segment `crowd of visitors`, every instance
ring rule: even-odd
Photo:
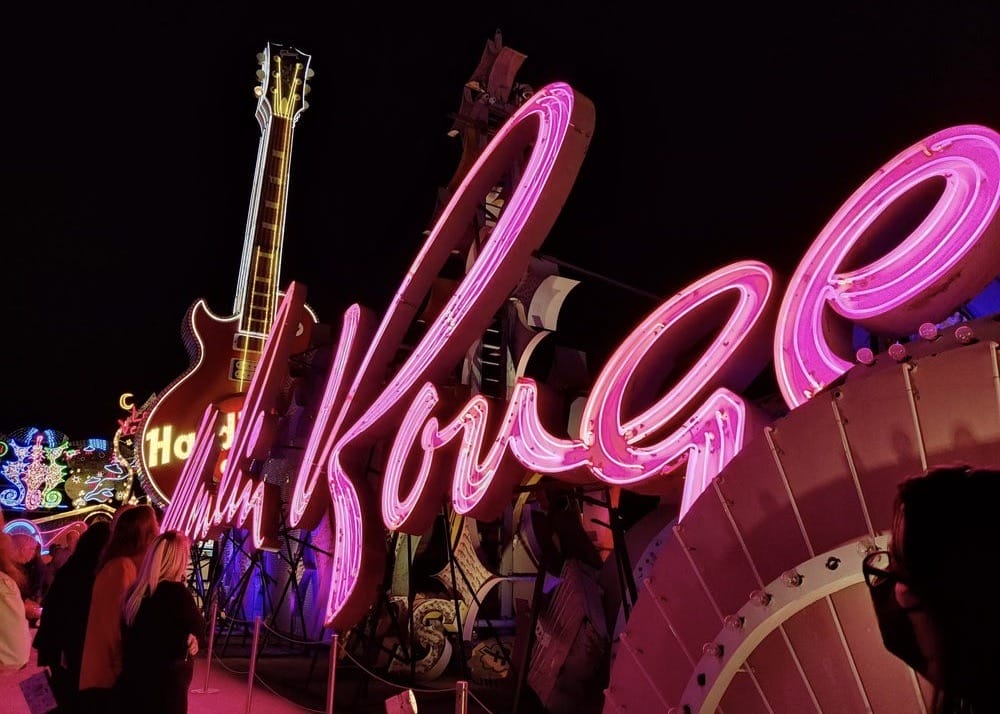
[[[136,711],[135,702],[141,701],[143,714],[186,714],[194,658],[205,641],[207,626],[185,582],[190,563],[190,540],[177,530],[161,533],[156,511],[147,504],[120,508],[112,521],[94,521],[67,548],[57,565],[54,558],[43,559],[39,550],[21,549],[10,534],[0,532],[0,672],[18,672],[30,664],[32,646],[37,652],[37,665],[46,668],[58,708],[53,714],[113,714]]]

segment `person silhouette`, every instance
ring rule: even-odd
[[[982,580],[1000,544],[1000,531],[996,526],[995,508],[1000,502],[1000,470],[957,465],[935,466],[900,483],[895,497],[888,549],[868,553],[862,565],[885,648],[933,684],[932,714],[980,714],[1000,711],[1000,694],[994,681],[1000,670],[1000,652],[996,645],[1000,630],[991,591]]]
[[[100,556],[89,608],[80,669],[79,701],[83,710],[97,712],[113,710],[115,705],[115,684],[122,667],[121,608],[126,592],[134,580],[148,548],[160,530],[156,511],[148,504],[121,507],[115,514],[111,535]]]
[[[117,684],[122,712],[143,710],[150,714],[188,714],[188,691],[193,675],[193,659],[206,637],[207,625],[185,581],[190,563],[190,540],[177,530],[168,530],[158,536],[150,546],[136,578],[125,598],[122,610],[123,644],[123,668]]]
[[[60,711],[77,712],[80,668],[92,592],[99,557],[111,534],[111,521],[99,520],[91,524],[83,534],[65,564],[56,571],[51,584],[42,603],[43,611],[33,643],[37,653],[37,665],[48,667],[53,692],[60,706]]]

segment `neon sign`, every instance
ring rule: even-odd
[[[63,494],[56,488],[64,483],[67,473],[67,467],[64,460],[64,454],[69,448],[69,443],[65,439],[53,446],[46,438],[53,433],[34,430],[30,443],[21,446],[15,439],[8,440],[9,448],[15,459],[3,463],[1,473],[13,487],[0,492],[0,505],[19,510],[57,509],[63,502]]]
[[[863,184],[832,217],[801,260],[781,307],[774,338],[775,362],[779,386],[787,404],[794,409],[853,365],[837,355],[832,345],[843,344],[852,323],[860,324],[876,334],[909,334],[922,322],[939,320],[957,305],[970,299],[996,276],[1000,250],[1000,230],[995,219],[1000,196],[1000,148],[996,132],[981,126],[965,125],[944,130],[903,151]],[[906,211],[913,195],[925,188],[937,189],[941,194],[930,212],[896,247],[872,262],[844,270],[859,247],[874,237],[876,222]],[[843,318],[838,328],[824,326],[829,307]]]
[[[552,416],[550,394],[532,379],[519,378],[502,415],[492,414],[487,400],[478,395],[458,409],[445,409],[434,383],[455,365],[511,290],[554,221],[574,181],[593,130],[593,105],[563,83],[537,91],[505,124],[468,173],[406,275],[382,322],[373,329],[368,314],[355,304],[346,312],[329,375],[290,500],[290,525],[311,528],[327,506],[332,511],[336,537],[325,621],[333,630],[351,626],[369,607],[381,575],[382,541],[360,456],[376,440],[393,436],[380,494],[382,521],[388,528],[418,534],[447,498],[458,512],[485,519],[497,516],[526,468],[573,482],[597,480],[655,494],[678,468],[686,467],[681,516],[767,419],[738,395],[773,360],[788,405],[798,406],[853,366],[842,356],[837,324],[824,314],[831,308],[845,319],[909,335],[922,321],[938,319],[981,290],[996,275],[998,237],[996,221],[1000,136],[986,127],[967,125],[945,129],[899,155],[852,197],[807,252],[778,309],[776,279],[767,264],[748,260],[726,266],[696,281],[651,312],[621,343],[597,378],[585,405],[579,439],[570,438]],[[252,460],[267,456],[278,388],[305,293],[294,282],[281,306],[239,419],[217,494],[208,485],[223,454],[214,436],[224,412],[215,404],[207,410],[163,525],[182,528],[198,539],[228,524],[240,527],[252,516],[254,545],[268,548],[267,511],[276,508],[261,484],[249,476]],[[418,305],[476,206],[511,157],[531,149],[522,178],[484,248],[422,340],[383,386],[383,375]],[[845,271],[876,220],[905,204],[913,191],[932,180],[940,189],[934,208],[899,245],[871,264]],[[701,355],[668,389],[662,386],[686,349],[707,344]]]

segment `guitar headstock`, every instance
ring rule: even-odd
[[[304,96],[310,92],[308,81],[314,75],[314,71],[309,67],[311,56],[291,47],[269,42],[264,51],[256,55],[260,64],[256,74],[260,84],[255,87],[255,94],[260,100],[261,108],[266,107],[270,115],[295,120],[309,105]]]

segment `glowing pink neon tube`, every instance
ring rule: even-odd
[[[439,488],[423,493],[432,472],[434,453],[461,435],[452,484],[452,503],[456,512],[483,518],[495,516],[509,498],[511,490],[527,469],[544,473],[564,473],[585,468],[607,483],[656,490],[654,480],[686,462],[687,477],[681,515],[743,445],[747,410],[741,398],[720,384],[741,388],[764,367],[768,358],[766,337],[774,289],[773,275],[765,264],[746,260],[715,271],[656,309],[625,339],[598,377],[583,413],[580,440],[555,437],[542,426],[537,405],[538,386],[530,379],[518,380],[488,451],[480,459],[489,419],[489,400],[475,396],[450,423],[440,427],[430,416],[438,402],[435,387],[426,383],[413,399],[394,443],[383,488],[382,513],[386,525],[397,530],[408,524],[419,507],[441,503]],[[671,363],[683,349],[715,328],[718,321],[710,318],[728,310],[726,320],[701,356],[666,394],[631,419],[623,419],[630,391],[663,379],[663,363]],[[419,468],[406,497],[398,497],[401,468],[419,434],[422,451]],[[425,512],[416,521],[426,528]]]
[[[480,333],[520,278],[532,250],[542,243],[568,193],[584,156],[593,123],[593,106],[568,86],[557,82],[535,93],[500,129],[458,188],[400,286],[339,409],[325,396],[312,438],[325,445],[312,447],[314,454],[325,455],[331,442],[335,445],[324,462],[304,464],[297,479],[307,484],[326,468],[338,544],[332,566],[330,595],[327,606],[327,622],[336,623],[350,618],[344,613],[368,604],[369,592],[354,595],[363,571],[364,532],[372,527],[364,519],[363,488],[356,487],[350,462],[356,450],[393,426],[393,417],[403,412],[418,384],[446,374]],[[528,146],[532,149],[520,180],[491,235],[471,269],[411,355],[386,386],[370,403],[358,397],[360,391],[380,379],[379,369],[394,354],[417,305],[462,236],[485,194]],[[337,433],[342,423],[352,424],[343,434]],[[343,419],[359,411],[356,419]]]
[[[973,124],[947,128],[902,151],[860,187],[827,223],[798,266],[780,309],[774,340],[774,361],[780,389],[789,407],[797,407],[854,365],[846,356],[852,354],[851,323],[861,324],[874,334],[908,336],[923,322],[938,322],[975,295],[995,276],[1000,252],[1000,225],[996,219],[1000,187],[1000,135],[991,129]],[[934,181],[940,182],[940,197],[913,230],[880,258],[859,267],[852,259],[859,249],[892,238],[878,223],[912,212],[921,192],[935,189]],[[830,320],[831,310],[844,319],[834,326]]]

